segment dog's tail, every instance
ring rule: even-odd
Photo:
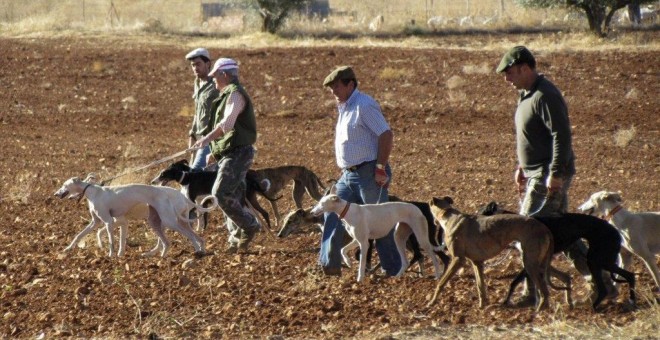
[[[316,174],[310,170],[306,170],[308,171],[307,177],[308,177],[306,181],[309,185],[305,187],[307,193],[317,201],[319,201],[325,194],[327,190],[325,186],[324,186],[322,182]]]
[[[214,195],[209,195],[205,197],[204,197],[200,203],[199,206],[197,203],[193,202],[194,208],[198,210],[199,212],[204,213],[210,212],[218,208],[219,204],[216,196]],[[204,207],[205,203],[205,202],[210,199],[212,201],[212,205],[210,207],[206,208]]]
[[[314,173],[314,177],[317,183],[320,187],[321,188],[322,188],[325,192],[326,188],[323,184],[319,177],[315,174]]]
[[[273,198],[269,196],[266,192],[270,189],[271,185],[271,181],[265,178],[260,181],[259,182],[255,176],[249,172],[246,176],[246,186],[247,184],[246,192],[256,192],[268,200],[272,202],[282,199],[283,195],[278,196]]]

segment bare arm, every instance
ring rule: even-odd
[[[387,130],[380,135],[378,139],[378,147],[377,164],[381,164],[385,166],[389,162],[389,157],[393,147],[393,134],[391,130]],[[375,173],[375,180],[378,185],[382,187],[387,185],[389,181],[389,177],[384,169],[380,169],[376,168]]]
[[[384,132],[379,136],[378,141],[378,147],[377,164],[381,164],[385,165],[388,163],[391,152],[393,148],[393,132],[390,130]]]

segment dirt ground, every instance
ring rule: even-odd
[[[514,250],[487,262],[487,283],[491,306],[479,310],[474,278],[469,268],[450,282],[434,306],[424,308],[437,283],[430,276],[421,278],[411,271],[399,279],[385,278],[378,272],[364,284],[357,284],[355,269],[345,269],[341,277],[324,277],[317,266],[319,232],[313,229],[281,240],[266,232],[259,235],[248,254],[225,255],[226,233],[220,213],[212,214],[212,225],[202,233],[210,255],[196,260],[190,243],[177,233],[168,234],[173,243],[167,258],[141,258],[156,242],[144,223],[132,223],[127,254],[122,258],[109,258],[91,235],[69,254],[62,251],[89,220],[86,203],[56,199],[53,194],[67,178],[95,172],[107,178],[184,150],[191,110],[192,75],[183,57],[190,48],[183,44],[137,44],[132,39],[89,38],[0,39],[0,142],[2,146],[0,168],[0,267],[1,301],[0,338],[33,338],[38,336],[223,338],[270,337],[317,338],[447,336],[469,337],[475,326],[496,337],[518,328],[531,337],[536,329],[560,320],[576,325],[625,327],[654,306],[642,298],[636,311],[625,303],[628,291],[624,284],[619,301],[606,303],[603,313],[594,314],[588,307],[566,308],[559,292],[553,292],[550,310],[535,315],[531,309],[506,309],[498,306],[519,263]],[[452,49],[311,47],[255,49],[211,49],[212,56],[231,56],[240,61],[241,77],[255,104],[259,131],[255,168],[303,164],[317,173],[324,181],[338,177],[333,151],[334,99],[320,84],[328,72],[339,64],[354,65],[361,90],[374,96],[381,104],[396,138],[391,160],[394,176],[391,193],[406,199],[428,201],[432,196],[451,195],[461,211],[474,213],[479,205],[495,200],[514,210],[517,206],[512,177],[515,161],[513,120],[517,93],[493,72],[502,51]],[[622,190],[628,210],[660,210],[659,181],[660,176],[659,53],[650,50],[567,51],[538,51],[539,68],[561,88],[569,104],[578,172],[571,191],[571,210],[598,190]],[[576,301],[588,294],[584,281],[561,255],[554,262],[573,274]],[[640,293],[648,292],[654,283],[639,260],[634,265]],[[147,182],[164,164],[119,179],[112,183]],[[291,210],[290,187],[280,202],[281,211]],[[657,336],[658,327],[651,327],[647,336]]]

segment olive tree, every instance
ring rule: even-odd
[[[524,7],[551,8],[556,8],[561,7],[575,9],[584,12],[588,20],[589,28],[592,32],[600,36],[605,36],[609,31],[612,17],[616,11],[630,4],[636,4],[651,3],[657,0],[515,0],[515,2]]]
[[[286,19],[292,12],[304,9],[307,4],[311,2],[311,0],[251,0],[257,5],[259,13],[262,19],[262,26],[261,31],[264,32],[274,33],[279,29],[280,29]]]

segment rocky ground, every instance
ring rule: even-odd
[[[588,307],[566,308],[559,292],[553,292],[551,310],[536,314],[530,309],[506,309],[498,306],[519,263],[515,251],[505,252],[487,263],[487,282],[491,305],[479,310],[474,278],[469,268],[450,282],[434,306],[425,308],[437,281],[411,272],[399,279],[384,278],[378,272],[364,284],[355,283],[355,269],[344,270],[342,277],[324,277],[317,266],[319,233],[313,229],[282,240],[267,232],[260,234],[248,254],[225,255],[226,235],[221,215],[213,213],[210,227],[202,233],[210,255],[196,260],[191,244],[179,234],[168,233],[173,245],[166,258],[144,258],[139,256],[156,242],[144,223],[131,223],[128,250],[123,258],[107,258],[107,250],[99,250],[92,234],[69,254],[62,251],[89,220],[86,203],[54,198],[53,194],[67,178],[95,172],[107,178],[184,150],[191,111],[191,73],[183,56],[191,48],[183,44],[138,44],[131,40],[100,38],[17,39],[0,38],[0,124],[1,159],[0,166],[0,267],[1,303],[0,336],[7,338],[62,337],[246,337],[279,336],[300,338],[359,337],[435,331],[437,336],[481,326],[495,336],[514,328],[532,329],[563,320],[574,325],[626,327],[657,306],[642,298],[636,311],[626,305],[627,287],[619,300],[605,304],[603,313],[594,314]],[[451,195],[460,211],[475,212],[478,206],[494,199],[510,209],[516,209],[516,194],[511,180],[515,163],[513,120],[516,92],[493,72],[502,52],[454,49],[311,47],[307,48],[211,49],[213,56],[231,56],[240,61],[242,81],[255,102],[259,133],[255,168],[304,164],[326,181],[338,176],[333,147],[334,107],[332,95],[321,86],[322,79],[337,65],[353,64],[363,91],[373,95],[380,103],[396,137],[391,161],[395,176],[390,192],[406,199],[428,201],[432,196]],[[658,178],[660,173],[659,53],[642,50],[538,51],[539,68],[562,89],[569,105],[578,170],[571,192],[572,211],[594,191],[621,190],[628,210],[660,210]],[[555,263],[573,274],[575,300],[587,295],[587,286],[562,256]],[[164,164],[120,178],[112,183],[147,182]],[[640,293],[648,292],[654,282],[638,260],[634,265]],[[287,188],[279,210],[288,211],[293,207]],[[658,329],[651,327],[648,334],[657,336]]]

